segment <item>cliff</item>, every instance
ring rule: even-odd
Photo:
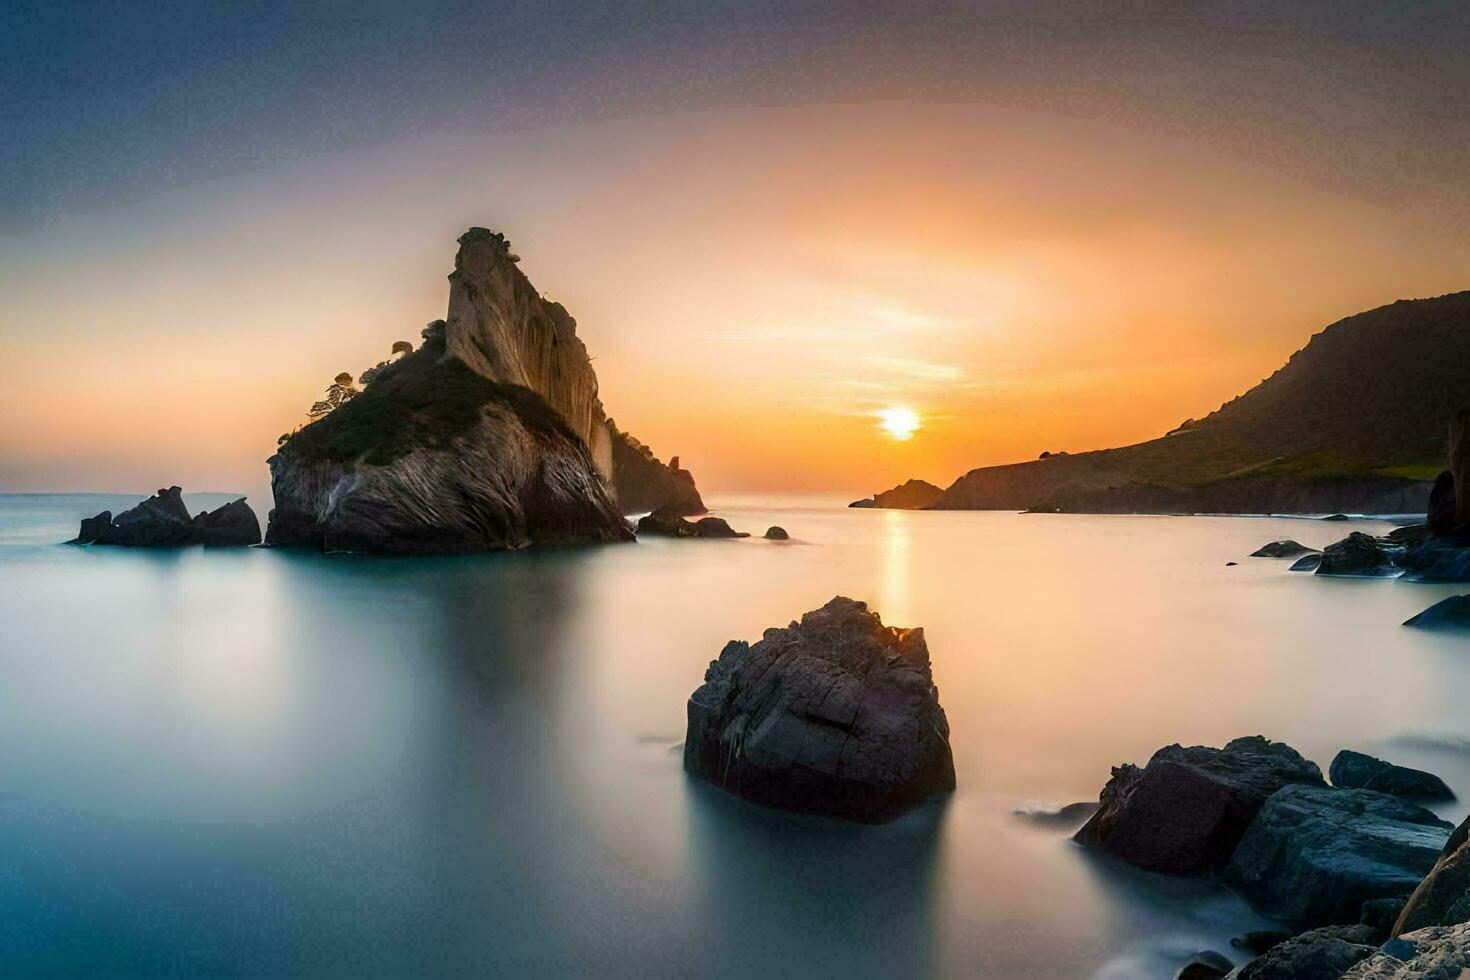
[[[557,542],[622,540],[633,537],[608,484],[614,474],[612,437],[598,395],[597,379],[573,319],[561,306],[544,300],[521,271],[502,236],[474,227],[462,237],[451,277],[448,318],[429,325],[422,348],[365,374],[365,390],[284,440],[270,462],[275,502],[265,540],[270,545],[306,544],[334,551],[390,553],[457,553]]]
[[[683,517],[703,514],[707,511],[690,472],[680,467],[678,456],[672,457],[668,464],[662,463],[647,446],[629,434],[618,429],[610,418],[605,426],[611,447],[612,481],[619,510],[624,514],[644,513],[660,510],[669,515]]]
[[[932,509],[1039,509],[1084,512],[1206,512],[1223,513],[1422,510],[1433,479],[1442,466],[1444,425],[1462,406],[1470,389],[1470,291],[1430,299],[1401,301],[1338,321],[1321,331],[1271,376],[1201,420],[1189,420],[1158,439],[1130,446],[972,470],[948,488]]]

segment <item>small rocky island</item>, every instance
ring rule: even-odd
[[[183,501],[181,487],[171,486],[114,517],[109,510],[82,520],[78,536],[68,543],[88,545],[112,545],[136,547],[179,547],[193,545],[220,546],[249,546],[262,542],[258,519],[243,497],[210,511],[191,516]]]
[[[888,627],[862,602],[839,596],[784,628],[768,629],[757,644],[732,640],[705,672],[705,683],[689,697],[684,762],[686,771],[747,800],[782,809],[870,823],[887,822],[932,796],[956,788],[948,725],[935,688],[923,630]]]
[[[473,227],[459,239],[446,319],[429,324],[420,347],[363,375],[365,388],[306,426],[283,437],[270,463],[275,504],[265,539],[270,546],[304,545],[332,552],[405,554],[477,552],[535,544],[632,540],[634,532],[622,515],[650,503],[688,514],[705,510],[689,471],[659,463],[646,448],[607,420],[598,396],[597,379],[574,320],[561,305],[545,300],[522,272],[503,235]]]

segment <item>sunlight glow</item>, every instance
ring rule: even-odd
[[[901,441],[910,439],[920,427],[921,420],[917,412],[905,406],[893,406],[875,413],[880,420],[879,427],[893,438]]]

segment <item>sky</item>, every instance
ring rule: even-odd
[[[1470,10],[1464,4],[969,4],[905,3],[385,4],[37,3],[0,1],[0,491],[230,489],[268,500],[267,456],[337,372],[359,373],[445,311],[456,236],[473,224],[507,233],[536,287],[569,308],[593,356],[607,413],[662,455],[678,454],[708,492],[864,495],[915,476],[946,485],[972,467],[1141,441],[1208,412],[1268,374],[1330,321],[1385,303],[1470,288]],[[897,409],[918,415],[919,428],[903,440],[881,424]]]

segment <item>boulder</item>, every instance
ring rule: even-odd
[[[1431,606],[1405,621],[1402,625],[1426,628],[1452,628],[1457,629],[1470,628],[1470,595],[1461,595],[1447,598]]]
[[[785,529],[779,526],[770,526],[764,534],[764,538],[770,540],[789,540],[789,534]]]
[[[1283,539],[1266,544],[1250,555],[1252,557],[1261,557],[1278,559],[1297,558],[1309,554],[1317,554],[1316,549],[1309,548],[1291,539]]]
[[[181,487],[173,486],[158,491],[154,496],[117,515],[110,526],[93,543],[139,547],[172,547],[199,543],[199,533],[182,499]]]
[[[1228,976],[1232,980],[1338,980],[1346,970],[1374,954],[1381,939],[1370,927],[1359,925],[1323,927],[1306,932],[1278,944],[1256,959],[1232,971]]]
[[[1454,830],[1441,850],[1433,867],[1413,891],[1394,927],[1393,934],[1398,935],[1428,927],[1470,922],[1470,847],[1465,846],[1470,838],[1470,817]]]
[[[105,510],[91,518],[82,518],[78,535],[68,543],[81,544],[91,544],[99,538],[110,528],[112,521],[111,511]]]
[[[213,511],[200,514],[195,520],[201,542],[207,546],[249,546],[259,544],[262,538],[260,525],[254,512],[243,497]]]
[[[1433,801],[1453,800],[1456,796],[1439,777],[1428,772],[1392,764],[1368,755],[1349,750],[1341,750],[1333,760],[1329,768],[1329,777],[1334,787],[1368,789],[1412,800]]]
[[[1185,748],[1175,744],[1158,750],[1143,769],[1130,764],[1113,768],[1112,777],[1100,794],[1101,809],[1074,835],[1077,842],[1105,850],[1124,860],[1152,871],[1181,876],[1205,874],[1223,868],[1260,808],[1273,793],[1287,785],[1325,786],[1320,769],[1288,746],[1257,736],[1234,739],[1222,749],[1199,746]]]
[[[1454,477],[1449,471],[1443,471],[1436,479],[1430,492],[1427,505],[1427,523],[1430,533],[1434,535],[1444,535],[1454,530],[1457,525],[1456,518],[1457,504]]]
[[[1398,574],[1401,570],[1396,562],[1397,551],[1381,540],[1362,532],[1353,532],[1343,539],[1326,547],[1315,574],[1360,577],[1384,577]]]
[[[1244,897],[1258,913],[1304,928],[1359,922],[1363,903],[1372,899],[1408,896],[1432,866],[1452,827],[1421,807],[1392,796],[1370,790],[1291,785],[1279,789],[1265,803],[1238,844],[1221,877],[1224,882]]]
[[[1460,923],[1449,926],[1423,928],[1390,940],[1370,956],[1361,960],[1341,975],[1343,980],[1410,980],[1414,978],[1433,978],[1437,980],[1456,980],[1470,970],[1470,923]]]
[[[1322,555],[1319,553],[1305,555],[1298,559],[1289,567],[1289,571],[1297,572],[1302,571],[1315,572],[1321,564]]]
[[[637,535],[648,535],[674,537],[687,537],[693,535],[693,524],[683,518],[660,513],[656,511],[645,516],[639,520],[637,527]]]
[[[955,776],[947,720],[939,701],[922,629],[889,628],[863,603],[839,596],[785,628],[769,629],[755,645],[732,640],[705,672],[705,682],[689,697],[684,769],[746,800],[773,807],[864,822],[885,822],[934,795],[955,789]]]
[[[1412,581],[1433,582],[1470,582],[1470,528],[1460,527],[1446,534],[1433,537],[1410,549],[1399,559],[1407,579]]]

